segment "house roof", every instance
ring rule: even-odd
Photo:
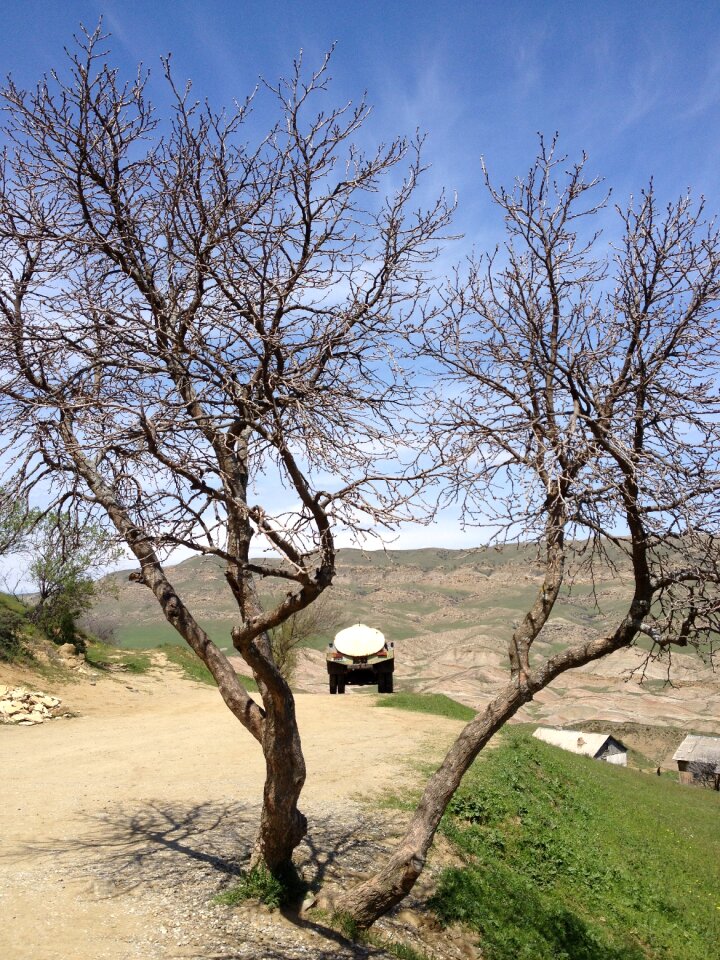
[[[684,740],[673,756],[674,761],[685,761],[715,765],[716,770],[720,771],[720,738],[705,736],[688,735]]]
[[[560,730],[549,728],[537,728],[533,736],[545,742],[574,753],[594,757],[598,755],[610,740],[623,750],[627,750],[624,745],[611,736],[600,733],[593,733],[574,730]]]

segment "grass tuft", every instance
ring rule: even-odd
[[[402,692],[395,694],[391,697],[384,696],[377,699],[375,705],[379,707],[385,707],[432,714],[468,722],[476,715],[474,710],[442,694],[431,694]]]
[[[248,900],[258,900],[273,909],[296,904],[307,891],[307,886],[293,869],[277,875],[272,873],[265,867],[260,865],[244,873],[238,882],[213,898],[213,903],[230,906],[236,906]]]
[[[334,911],[329,919],[330,925],[347,939],[356,942],[365,942],[367,939],[367,933],[361,929],[351,915],[342,911]]]
[[[406,944],[400,943],[376,936],[371,933],[368,939],[371,944],[382,949],[399,960],[429,960],[427,954],[422,953]]]

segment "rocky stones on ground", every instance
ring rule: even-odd
[[[59,698],[37,691],[33,692],[22,687],[10,688],[6,686],[0,686],[0,723],[24,725],[34,725],[56,717],[58,708],[62,702]]]
[[[57,654],[65,661],[68,666],[78,665],[85,660],[85,654],[77,649],[75,645],[71,643],[63,643],[57,647]]]

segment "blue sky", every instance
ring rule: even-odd
[[[277,0],[123,0],[119,2],[3,0],[0,40],[0,74],[11,73],[21,85],[33,84],[44,71],[62,62],[62,51],[80,22],[93,27],[101,14],[111,37],[112,60],[126,72],[142,60],[153,72],[153,98],[162,102],[159,57],[172,51],[177,78],[193,78],[196,93],[218,104],[246,96],[261,75],[272,81],[287,71],[301,48],[308,64],[316,64],[332,43],[338,42],[331,71],[336,99],[358,99],[365,91],[375,110],[366,133],[379,140],[420,129],[428,133],[426,158],[432,162],[431,189],[441,186],[458,193],[458,226],[466,236],[459,247],[494,245],[500,238],[498,221],[481,189],[479,158],[484,155],[495,180],[507,182],[530,166],[538,131],[560,133],[563,149],[574,157],[584,148],[590,156],[590,173],[604,175],[618,203],[640,190],[653,175],[661,196],[670,200],[688,188],[707,197],[710,210],[720,209],[720,3],[703,0],[593,0],[517,0],[461,2],[281,2]],[[451,546],[464,542],[451,518],[441,531],[408,534],[399,545],[438,542]]]
[[[594,170],[605,175],[620,199],[654,176],[661,191],[671,197],[689,186],[715,200],[720,196],[716,183],[720,132],[720,4],[707,0],[618,0],[562,2],[558,0],[476,0],[472,2],[290,2],[243,0],[126,0],[119,2],[3,0],[0,70],[27,84],[62,59],[62,49],[80,22],[93,26],[101,14],[112,36],[113,59],[128,71],[141,60],[159,76],[159,58],[172,50],[178,76],[193,79],[198,93],[220,103],[249,92],[260,74],[271,80],[286,71],[301,48],[309,63],[316,63],[334,41],[338,46],[332,69],[337,98],[357,98],[366,90],[376,109],[371,132],[382,138],[419,127],[429,133],[428,155],[433,161],[435,178],[459,193],[464,222],[486,207],[478,187],[478,159],[483,153],[495,175],[506,180],[528,167],[537,131],[559,131],[567,151],[588,150]]]

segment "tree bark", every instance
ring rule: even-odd
[[[338,897],[329,896],[327,902],[335,911],[349,914],[361,929],[366,929],[408,895],[422,871],[437,828],[449,802],[471,764],[488,741],[533,695],[525,685],[513,680],[484,710],[467,725],[449,750],[442,764],[429,780],[401,843],[375,874],[369,879]]]
[[[291,693],[279,711],[271,707],[266,713],[263,734],[262,746],[266,763],[266,773],[260,822],[250,861],[251,868],[263,863],[272,874],[284,871],[291,867],[293,852],[307,832],[307,819],[296,807],[305,781],[305,766],[295,714],[294,700]]]

